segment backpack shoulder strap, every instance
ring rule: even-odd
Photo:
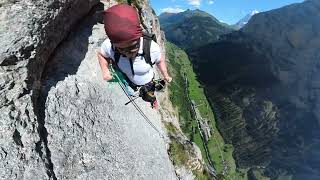
[[[117,66],[121,55],[119,51],[112,45],[112,48],[114,52],[114,57],[115,63]]]
[[[152,66],[156,63],[152,63],[151,59],[150,50],[152,41],[155,41],[156,43],[156,36],[153,34],[148,34],[150,33],[143,32],[143,53],[145,60],[149,65],[150,63],[150,66]]]
[[[133,67],[133,61],[131,57],[129,60],[129,61],[131,69],[132,74],[134,77],[135,73]]]
[[[114,56],[115,64],[117,67],[120,59],[121,54],[113,45],[112,47],[114,51]],[[130,57],[129,61],[130,59],[130,65],[132,74],[135,75],[133,68],[133,61]]]
[[[145,37],[154,41],[157,42],[157,40],[155,34],[153,34],[143,31],[142,35],[143,33],[143,37]]]

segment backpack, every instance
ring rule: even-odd
[[[153,41],[157,42],[155,34],[151,34],[146,32],[143,32],[143,52],[142,54],[138,54],[138,56],[143,56],[147,64],[148,63],[152,68],[155,63],[152,63],[150,54],[151,42]],[[113,45],[114,55],[115,64],[118,65],[118,64],[121,54]],[[133,63],[132,58],[131,60],[130,58],[130,64],[132,73],[134,76]]]

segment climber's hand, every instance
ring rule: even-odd
[[[168,83],[170,83],[172,80],[173,79],[169,76],[165,77],[164,76],[164,80]]]
[[[109,81],[113,79],[112,75],[110,73],[106,73],[103,75],[103,79],[107,81]]]

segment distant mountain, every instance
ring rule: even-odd
[[[199,10],[188,10],[183,12],[174,14],[175,13],[162,13],[159,17],[161,28],[165,33],[166,39],[182,48],[187,49],[198,47],[209,43],[218,40],[219,35],[225,34],[231,32],[233,29],[228,25],[221,22],[211,15],[203,11]]]
[[[168,21],[169,18],[177,14],[177,13],[164,12],[163,14],[162,12],[158,18],[160,18],[161,16],[162,21],[165,21],[163,22]]]
[[[254,15],[259,13],[259,11],[256,10],[252,11],[252,12],[248,14],[238,22],[234,25],[237,29],[239,29],[246,25],[248,23],[252,16],[254,16]]]
[[[320,44],[320,0],[307,0],[302,3],[293,4],[285,7],[254,15],[247,25],[238,31],[220,37],[219,42],[211,43],[189,53],[198,76],[205,87],[207,95],[215,112],[218,126],[225,140],[234,145],[235,150],[233,154],[239,167],[249,169],[250,179],[263,179],[257,175],[264,175],[271,179],[314,180],[320,180],[320,69],[319,54]]]

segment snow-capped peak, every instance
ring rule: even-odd
[[[240,29],[241,28],[248,23],[252,16],[260,12],[257,10],[253,10],[252,12],[248,14],[237,23],[236,22],[236,27]]]
[[[260,12],[257,10],[253,10],[250,15],[252,16]]]

